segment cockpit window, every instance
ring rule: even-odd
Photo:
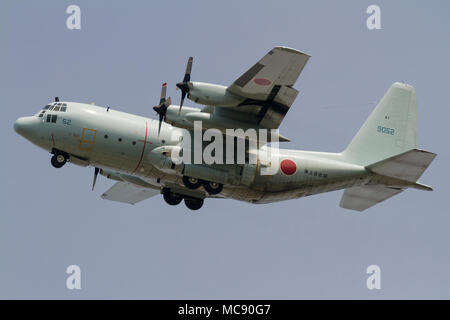
[[[50,111],[54,109],[53,108],[56,106],[52,105],[51,105],[48,110]]]
[[[38,117],[43,117],[43,116],[45,112],[45,110],[42,110],[40,114],[39,113]]]
[[[52,110],[55,111],[60,111],[60,106],[58,105]]]
[[[66,112],[67,106],[68,105],[64,103],[61,107],[60,111],[62,112]]]
[[[43,109],[43,110],[47,110],[50,106],[51,105],[46,105]]]
[[[56,123],[57,119],[57,115],[55,115],[47,114],[46,121],[47,122],[49,122]]]

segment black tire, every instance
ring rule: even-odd
[[[204,203],[204,199],[194,198],[196,199],[186,199],[184,200],[186,207],[192,210],[196,210],[200,209],[203,205]]]
[[[167,204],[174,206],[180,204],[183,199],[179,196],[170,191],[170,189],[164,189],[163,192],[163,197]]]
[[[188,188],[193,190],[199,188],[202,184],[202,180],[196,178],[185,176],[183,176],[182,180],[184,185]]]
[[[53,167],[57,168],[61,168],[67,161],[67,159],[64,155],[63,158],[62,162],[61,160],[61,155],[54,155],[51,158],[51,163]],[[57,157],[59,156],[59,158]]]
[[[204,187],[207,192],[211,195],[215,195],[220,193],[223,189],[223,184],[218,183],[214,182],[204,181],[203,184]]]

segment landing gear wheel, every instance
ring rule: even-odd
[[[175,206],[176,205],[180,204],[183,199],[179,196],[170,191],[170,189],[164,189],[163,192],[163,197],[167,204]]]
[[[185,176],[183,176],[182,180],[185,186],[190,189],[197,189],[202,183],[203,182],[199,179],[191,177]]]
[[[184,200],[186,207],[192,210],[196,210],[200,209],[203,205],[204,201],[204,199],[194,198],[190,199],[186,199]]]
[[[51,158],[51,164],[56,168],[61,168],[67,161],[67,159],[65,155],[63,154],[59,154],[57,155],[53,155]]]
[[[203,185],[205,189],[209,194],[214,195],[219,194],[223,189],[223,184],[222,184],[215,182],[204,181],[203,184]]]

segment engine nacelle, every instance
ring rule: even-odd
[[[164,172],[171,173],[182,171],[181,170],[183,166],[180,155],[181,147],[177,146],[162,146],[154,149],[150,152],[148,156],[155,167]]]
[[[236,106],[240,104],[245,98],[237,96],[229,92],[225,86],[207,83],[199,82],[189,82],[188,86],[189,86],[188,98],[193,101],[200,104],[214,106],[223,106],[227,107]]]

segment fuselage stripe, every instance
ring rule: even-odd
[[[142,152],[138,163],[136,167],[133,172],[134,173],[135,173],[141,164],[144,154],[147,142],[148,127],[148,123],[146,120],[145,124],[146,123],[145,137],[144,140]]]

